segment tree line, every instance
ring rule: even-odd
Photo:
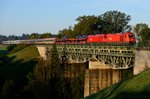
[[[30,39],[34,39],[45,38],[54,37],[55,35],[48,32],[44,33],[41,33],[43,34],[38,33],[24,34],[24,32],[21,36],[11,35],[8,36],[0,35],[0,43],[1,41],[10,40],[21,40]]]
[[[119,11],[107,11],[106,13],[96,16],[95,15],[81,16],[79,16],[76,20],[77,22],[78,23],[73,26],[75,27],[69,26],[70,27],[59,31],[58,36],[59,37],[65,36],[70,37],[75,37],[79,35],[86,35],[99,34],[114,33],[118,33],[126,31],[131,31],[131,25],[128,24],[131,19],[131,16],[130,15],[126,15],[126,14]]]

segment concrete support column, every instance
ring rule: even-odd
[[[119,80],[119,70],[113,70],[112,75],[113,75],[112,79],[113,78],[112,80],[112,84],[114,84],[118,82]]]
[[[103,89],[101,88],[102,84],[102,70],[99,70],[99,77],[98,75],[99,79],[98,78],[99,83],[98,81],[99,86],[99,90]]]
[[[37,46],[39,45],[36,46],[41,57],[42,57],[45,61],[47,56],[46,55],[47,48],[44,46]]]
[[[107,84],[109,87],[112,83],[112,70],[108,70],[108,84]]]
[[[88,96],[89,94],[89,69],[86,69],[85,72],[84,85],[84,97]]]

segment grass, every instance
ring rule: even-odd
[[[37,62],[39,55],[38,51],[35,46],[30,46],[22,50],[12,54],[10,54],[6,56],[5,57],[0,65],[0,85],[7,79],[12,79],[16,84],[14,85],[18,86],[21,86],[25,84],[26,83],[27,83],[26,75],[30,72],[33,71],[33,68]]]
[[[14,57],[16,58],[13,58],[12,62],[19,61],[17,60],[22,60],[22,62],[27,62],[35,58],[39,57],[39,55],[38,50],[34,47],[36,46],[32,46],[25,48],[25,49],[12,54],[8,55],[8,57],[11,57],[9,58]]]
[[[5,55],[7,51],[7,46],[5,45],[1,45],[0,43],[0,56]]]
[[[150,70],[148,70],[146,71],[141,73],[137,75],[132,78],[126,80],[113,85],[109,87],[104,89],[105,90],[100,91],[97,93],[91,95],[85,98],[86,99],[149,99],[150,97]]]
[[[0,44],[0,50],[7,50],[7,46],[5,45]]]

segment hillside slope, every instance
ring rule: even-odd
[[[33,67],[34,67],[38,60],[39,55],[38,51],[35,46],[30,46],[26,48],[15,53],[11,54],[10,54],[6,57],[5,58],[1,64],[0,65],[0,84],[7,79],[11,79],[15,81],[16,83],[16,85],[20,86],[19,84],[23,85],[23,84],[27,82],[26,75],[31,71],[33,71]]]
[[[11,62],[19,61],[17,60],[22,60],[22,62],[26,62],[35,58],[39,57],[39,55],[38,51],[35,46],[30,46],[22,50],[12,54],[8,55],[8,57],[12,58],[10,57],[14,57],[13,61]]]
[[[97,93],[91,95],[85,98],[86,99],[150,99],[150,70],[146,70],[148,71],[145,71],[131,78],[126,80],[113,85]]]

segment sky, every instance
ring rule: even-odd
[[[118,10],[119,11],[131,16],[131,21],[128,23],[133,26],[134,26],[138,23],[145,23],[149,25],[150,23],[150,0],[0,0],[0,35],[7,35],[5,36],[12,35],[17,35],[19,36],[23,34],[23,33],[27,34],[36,33],[40,33],[49,32],[53,34],[57,34],[59,30],[61,30],[70,26],[74,26],[74,24],[78,23],[74,20],[80,16],[87,15],[93,15],[97,16],[103,14],[108,11]]]

